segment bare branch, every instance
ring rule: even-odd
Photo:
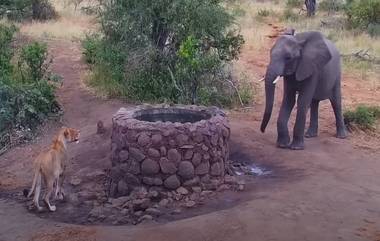
[[[380,59],[378,59],[374,56],[373,56],[369,53],[370,51],[370,49],[362,49],[360,50],[350,54],[341,54],[341,57],[346,58],[355,58],[364,61],[371,62],[376,64],[380,64]]]
[[[238,96],[241,106],[244,107],[244,104],[241,97],[238,89],[231,80],[227,79],[226,80],[235,90]]]

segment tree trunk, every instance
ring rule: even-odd
[[[307,15],[308,17],[313,16],[315,15],[316,9],[316,0],[305,0],[305,3],[307,11]]]

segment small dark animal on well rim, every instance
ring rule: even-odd
[[[107,131],[106,130],[104,126],[104,123],[102,121],[98,121],[97,126],[97,134],[103,134]]]

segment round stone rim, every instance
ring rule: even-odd
[[[109,194],[114,197],[124,195],[135,187],[140,185],[149,187],[154,186],[161,186],[166,189],[174,189],[180,186],[198,186],[204,190],[216,188],[216,186],[223,182],[229,153],[230,128],[228,118],[224,112],[216,107],[173,105],[142,105],[131,109],[122,108],[114,115],[111,139],[111,157],[110,184],[108,188]],[[176,119],[163,117],[162,120],[177,120],[182,122],[168,122],[159,121],[151,122],[159,118],[140,118],[146,114],[162,114],[196,114],[199,118],[180,116]],[[119,184],[120,180],[127,183],[127,188],[122,185],[119,191]],[[158,108],[162,112],[154,112]],[[175,109],[175,111],[165,109]],[[200,120],[203,117],[207,119]]]
[[[226,113],[220,109],[214,106],[210,107],[193,105],[166,105],[162,104],[160,105],[142,105],[138,106],[131,110],[122,107],[118,111],[113,117],[113,123],[117,123],[124,127],[137,130],[162,130],[163,127],[170,128],[174,126],[179,127],[181,126],[190,128],[191,125],[193,128],[200,127],[204,126],[207,122],[212,123],[220,122],[222,119],[226,118]],[[192,122],[187,122],[183,123],[179,122],[165,122],[159,121],[153,122],[140,120],[136,119],[137,114],[145,110],[151,110],[154,109],[177,109],[194,112],[199,112],[210,116],[210,118],[203,119],[199,121],[191,123]]]

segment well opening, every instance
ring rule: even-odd
[[[134,118],[141,121],[153,122],[157,122],[159,121],[163,122],[182,123],[194,123],[203,120],[207,120],[211,118],[211,114],[209,113],[198,111],[182,109],[172,108],[151,108],[153,109],[142,110],[135,113]]]

